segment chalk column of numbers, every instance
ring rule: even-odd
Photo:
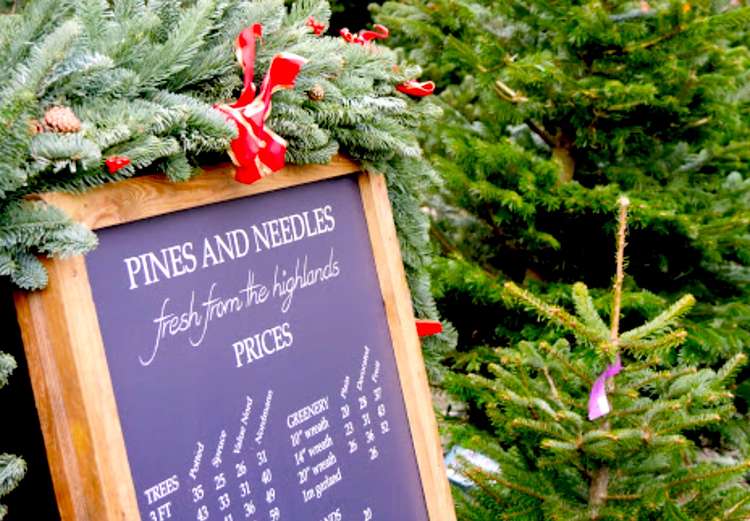
[[[378,459],[380,454],[376,441],[379,436],[384,436],[390,432],[390,426],[388,418],[386,405],[383,401],[383,388],[379,385],[380,379],[379,369],[381,365],[376,360],[375,369],[369,380],[373,383],[369,391],[364,385],[357,397],[355,410],[348,402],[341,406],[341,417],[344,422],[344,432],[348,439],[349,453],[352,454],[358,451],[360,445],[364,440],[364,447],[366,447],[369,460],[374,461]],[[359,431],[363,432],[359,438],[355,435]],[[356,427],[359,422],[359,429]]]
[[[213,490],[217,495],[215,503],[218,519],[225,521],[235,521],[230,509],[232,504],[228,471],[224,467],[224,461],[222,456],[227,437],[226,431],[222,431],[219,443],[215,452],[216,456],[212,459],[210,468],[212,473],[208,483],[199,482],[196,475],[191,490],[193,502],[197,507],[196,516],[197,521],[206,521],[212,518],[210,506],[213,502],[207,494],[207,490]]]
[[[254,498],[251,483],[252,476],[258,476],[263,490],[262,500],[268,507],[268,521],[279,521],[281,517],[281,511],[279,507],[274,505],[277,501],[276,490],[273,484],[273,475],[270,465],[267,451],[261,448],[255,452],[253,459],[244,458],[234,464],[234,468],[230,470],[223,469],[223,460],[219,457],[215,457],[212,461],[213,473],[211,485],[217,495],[215,508],[210,508],[212,501],[207,497],[205,485],[194,479],[192,486],[192,498],[197,510],[196,517],[197,521],[206,521],[217,518],[211,516],[211,512],[218,513],[218,519],[224,521],[237,521],[244,519],[255,521],[262,518],[252,517],[259,513],[259,506]],[[235,519],[236,513],[232,512],[233,497],[241,507],[241,514]],[[221,440],[226,436],[223,431]],[[216,453],[221,453],[218,447]],[[230,480],[233,476],[237,480]]]
[[[376,360],[373,365],[374,369],[367,380],[367,386],[363,380],[361,389],[357,388],[359,393],[351,404],[348,399],[350,377],[345,378],[344,388],[340,395],[344,402],[340,407],[340,415],[343,425],[349,454],[356,454],[362,447],[366,448],[367,460],[373,462],[379,458],[380,452],[376,442],[379,437],[383,437],[390,432],[390,427],[386,405],[383,400],[383,389],[380,383],[380,372],[381,364]],[[362,510],[362,520],[367,521],[373,520],[374,516],[372,508],[368,506]]]

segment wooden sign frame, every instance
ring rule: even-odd
[[[105,352],[84,258],[78,257],[43,260],[49,274],[49,286],[41,292],[15,292],[15,302],[62,521],[133,521],[141,519]],[[230,163],[206,168],[203,174],[186,183],[171,183],[163,176],[145,176],[99,187],[81,195],[49,193],[38,196],[94,230],[179,211],[356,173],[387,318],[421,482],[430,521],[455,521],[455,513],[447,478],[422,355],[384,176],[365,172],[355,163],[338,155],[329,164],[302,167],[291,166],[250,186],[234,182],[234,168]]]

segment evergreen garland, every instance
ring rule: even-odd
[[[72,0],[61,4],[53,0],[33,0],[18,14],[0,16],[0,61],[9,73],[0,78],[0,221],[0,275],[8,275],[20,288],[35,289],[46,285],[46,274],[35,255],[63,256],[83,253],[95,247],[96,237],[55,209],[27,197],[31,194],[51,190],[80,191],[107,182],[127,178],[146,170],[163,172],[177,182],[199,173],[201,163],[227,159],[223,154],[237,130],[211,105],[236,98],[241,85],[241,72],[234,59],[233,39],[251,23],[263,23],[264,35],[256,59],[256,78],[262,77],[274,55],[285,50],[308,58],[294,89],[275,94],[268,125],[288,141],[287,162],[296,164],[325,163],[339,150],[388,177],[390,194],[417,314],[436,319],[436,310],[429,292],[427,220],[419,206],[424,187],[435,182],[435,175],[423,159],[413,131],[423,119],[437,113],[429,103],[414,103],[394,87],[419,71],[414,68],[399,68],[395,54],[385,47],[352,45],[339,38],[314,36],[306,23],[310,16],[327,24],[331,11],[325,0],[302,0],[287,8],[282,0],[198,0],[191,2],[120,0]],[[48,127],[49,108],[68,107],[81,126],[72,132]],[[105,167],[105,159],[119,156],[130,158],[130,164],[110,174]],[[427,341],[428,354],[445,343],[446,337]],[[315,88],[318,100],[307,94]]]
[[[417,315],[436,320],[438,316],[430,292],[427,220],[420,207],[424,187],[435,182],[435,175],[423,159],[413,131],[423,119],[437,113],[433,105],[413,102],[395,90],[395,86],[417,72],[414,68],[399,69],[395,54],[384,47],[350,45],[339,38],[314,36],[306,23],[310,16],[327,24],[331,12],[326,0],[302,0],[287,8],[282,0],[197,0],[192,2],[124,0],[33,0],[10,14],[0,15],[0,61],[5,71],[0,82],[0,276],[9,276],[18,287],[35,290],[46,286],[47,275],[36,255],[62,256],[86,253],[96,246],[96,236],[60,211],[33,198],[33,194],[45,191],[79,191],[146,172],[163,172],[175,182],[200,174],[200,164],[227,160],[226,151],[237,130],[211,105],[236,98],[241,88],[241,70],[236,64],[233,43],[240,31],[253,23],[262,23],[265,31],[256,58],[256,83],[264,75],[273,56],[285,50],[308,58],[294,89],[275,94],[268,125],[288,141],[287,162],[297,164],[324,163],[341,150],[370,170],[385,174]],[[21,459],[0,454],[0,497],[14,488],[26,469]],[[434,361],[450,342],[450,334],[425,341],[426,358]],[[107,158],[126,156],[131,163],[111,174],[105,166]],[[0,385],[13,366],[12,359],[1,357]],[[67,120],[54,122],[50,108]],[[307,93],[315,88],[316,99]]]

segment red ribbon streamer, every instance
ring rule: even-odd
[[[386,26],[379,24],[375,24],[373,27],[374,30],[361,30],[355,34],[351,33],[347,27],[340,30],[340,34],[345,41],[363,46],[375,40],[388,38],[390,33],[388,28]]]
[[[397,86],[397,90],[408,95],[419,97],[427,96],[433,94],[435,88],[435,84],[433,81],[419,82],[415,80],[409,80]]]
[[[373,26],[374,30],[360,30],[359,36],[367,42],[374,40],[381,39],[387,39],[390,33],[388,28],[385,26],[380,24],[376,24]]]
[[[417,332],[418,336],[422,337],[435,335],[441,333],[443,330],[442,324],[438,321],[433,320],[415,319]]]
[[[281,53],[274,56],[257,95],[253,81],[256,50],[256,38],[262,37],[262,25],[257,23],[241,31],[236,41],[236,51],[238,60],[244,71],[244,87],[238,100],[231,104],[219,104],[214,107],[236,124],[239,136],[232,141],[228,152],[236,168],[236,180],[246,184],[250,184],[269,174],[282,169],[285,164],[286,141],[265,125],[271,109],[271,97],[276,91],[292,88],[300,70],[307,60],[297,55],[289,53]]]

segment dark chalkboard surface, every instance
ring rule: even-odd
[[[187,210],[99,230],[100,247],[85,259],[141,516],[145,520],[174,520],[427,521],[428,517],[356,175],[347,176]]]

